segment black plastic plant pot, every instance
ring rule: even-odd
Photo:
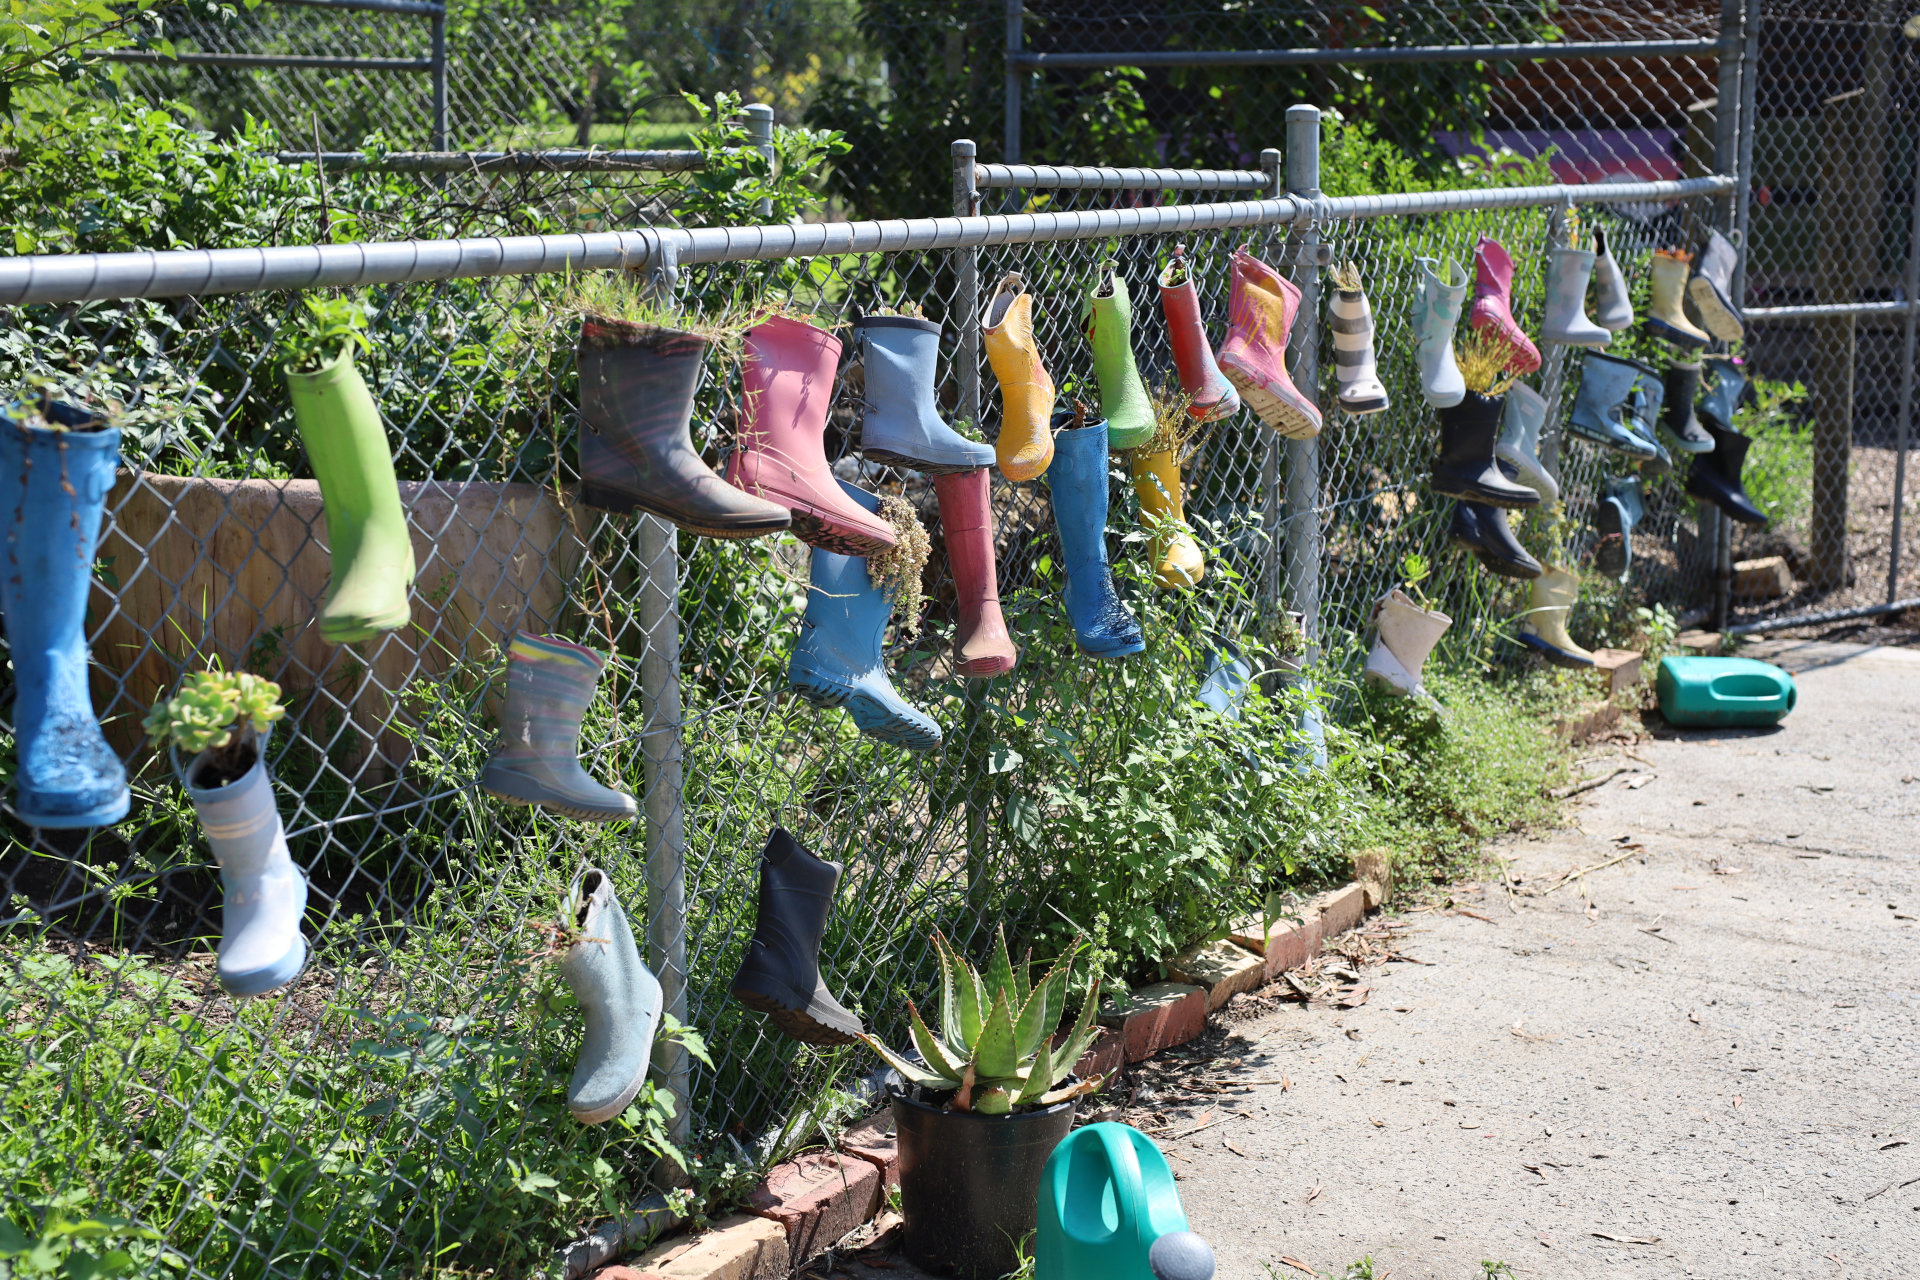
[[[1004,1116],[946,1111],[896,1091],[891,1101],[899,1151],[904,1253],[918,1268],[971,1280],[997,1280],[1016,1269],[1021,1244],[1036,1227],[1039,1187],[1046,1160],[1072,1128],[1078,1100],[1071,1099],[1044,1109]]]

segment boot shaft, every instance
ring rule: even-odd
[[[578,741],[581,719],[594,694],[608,659],[596,651],[560,638],[518,632],[510,643],[506,709],[502,717],[502,752],[524,747],[573,755]]]
[[[1700,413],[1725,429],[1732,430],[1736,411],[1746,389],[1747,381],[1731,361],[1723,358],[1709,358],[1704,364],[1709,386],[1699,405]]]
[[[1683,295],[1691,264],[1691,255],[1680,251],[1655,250],[1652,255],[1650,271],[1650,310],[1653,315],[1672,323],[1677,315],[1684,322]],[[1690,322],[1686,322],[1688,328],[1693,328]]]
[[[1402,590],[1395,588],[1376,603],[1376,623],[1380,635],[1399,662],[1410,672],[1418,673],[1432,650],[1451,625],[1452,618],[1437,610],[1430,611],[1419,608]]]
[[[1134,489],[1143,515],[1160,520],[1184,521],[1184,508],[1181,469],[1171,450],[1149,453],[1144,450],[1135,450],[1131,455],[1130,467]]]
[[[982,327],[986,352],[996,378],[1003,388],[1043,385],[1050,396],[1053,391],[1053,383],[1042,362],[1033,327],[1031,294],[1021,288],[1017,293],[1004,288],[990,303]]]
[[[1714,440],[1714,450],[1702,456],[1701,461],[1711,461],[1711,468],[1736,488],[1741,487],[1744,461],[1752,442],[1751,438],[1729,427],[1723,425],[1709,417],[1704,420],[1704,424]]]
[[[892,613],[890,602],[872,580],[867,557],[847,556],[815,547],[810,552],[809,586],[801,646],[817,655],[831,655],[855,672],[871,670],[882,664],[884,632]],[[878,513],[879,498],[835,478],[835,482],[847,498],[868,513]]]
[[[1509,252],[1497,241],[1482,236],[1477,241],[1474,254],[1475,264],[1474,304],[1477,310],[1483,299],[1497,302],[1503,310],[1510,310],[1511,285],[1514,268]]]
[[[1188,415],[1198,421],[1212,421],[1238,411],[1238,395],[1219,369],[1207,337],[1198,295],[1190,274],[1178,284],[1168,284],[1170,277],[1187,266],[1181,250],[1176,246],[1174,259],[1160,275],[1159,288],[1169,341],[1181,386],[1189,401]]]
[[[1072,562],[1093,563],[1105,570],[1107,560],[1105,537],[1109,505],[1107,462],[1109,457],[1107,424],[1102,421],[1076,429],[1069,427],[1073,415],[1061,411],[1054,418],[1055,457],[1047,476],[1056,515],[1056,528],[1065,557]]]
[[[1235,250],[1231,261],[1229,299],[1230,334],[1223,350],[1234,350],[1254,359],[1277,363],[1284,370],[1285,353],[1292,325],[1301,301],[1301,291],[1272,268],[1251,256],[1243,246]]]
[[[286,376],[291,406],[303,447],[328,504],[328,534],[335,556],[341,556],[344,545],[355,539],[381,499],[391,495],[394,514],[399,512],[396,476],[382,418],[349,348],[313,373],[288,372]]]
[[[1718,230],[1711,230],[1696,260],[1695,273],[1709,281],[1725,297],[1731,301],[1733,281],[1738,259],[1738,251],[1727,237]]]
[[[1546,414],[1546,402],[1540,394],[1524,383],[1514,382],[1507,392],[1500,437],[1501,442],[1530,456],[1537,457],[1539,436]]]
[[[805,449],[796,449],[804,440],[818,452],[834,394],[834,376],[843,349],[840,340],[828,331],[790,317],[776,316],[745,332],[742,380],[743,419],[736,447],[742,453],[765,451],[806,454]]]
[[[645,477],[653,472],[658,455],[678,443],[691,450],[689,428],[695,393],[710,345],[703,337],[663,327],[590,317],[584,322],[576,355],[580,381],[580,455],[582,476],[592,479],[604,473]]]
[[[1556,317],[1575,315],[1584,316],[1585,302],[1594,267],[1595,255],[1593,251],[1562,247],[1550,250],[1545,287],[1548,306]]]
[[[1498,431],[1504,408],[1504,399],[1469,390],[1459,404],[1437,411],[1440,423],[1439,466],[1451,469],[1492,466]]]
[[[195,785],[207,756],[204,752],[182,768],[175,753],[174,766],[190,797],[221,872],[223,886],[231,889],[243,887],[258,876],[290,865],[283,839],[276,844],[274,837],[281,824],[271,780],[266,765],[267,734],[256,738],[254,763],[242,777],[226,785],[210,787]]]
[[[1696,422],[1694,405],[1701,382],[1702,364],[1678,364],[1669,365],[1664,374],[1664,405],[1666,426],[1676,436],[1685,439]]]
[[[1576,396],[1575,415],[1587,416],[1599,423],[1616,423],[1642,372],[1642,366],[1629,360],[1592,352],[1583,362],[1579,387]]]
[[[56,647],[85,664],[84,617],[106,497],[119,464],[120,429],[89,427],[98,420],[74,406],[51,402],[44,415],[68,430],[25,425],[26,406],[0,409],[0,516],[5,522],[5,567],[0,573],[0,607],[16,664],[33,664],[40,654]]]
[[[1458,264],[1449,259],[1444,262],[1430,257],[1416,257],[1420,270],[1420,282],[1412,304],[1411,318],[1416,340],[1424,344],[1444,339],[1450,342],[1461,315],[1467,284],[1464,273]]]
[[[782,827],[775,827],[769,838],[760,862],[754,943],[773,951],[778,961],[803,967],[817,977],[819,949],[842,872],[842,865],[818,858]]]
[[[1604,227],[1594,229],[1595,259],[1593,280],[1595,308],[1594,321],[1611,332],[1619,332],[1629,327],[1634,319],[1630,296],[1622,270],[1612,254]]]
[[[987,471],[982,470],[934,476],[933,481],[939,506],[942,532],[956,585],[960,589],[960,606],[964,614],[970,609],[977,612],[983,600],[998,601],[991,502],[991,483]]]
[[[853,334],[863,366],[865,408],[868,413],[882,412],[897,413],[919,405],[923,400],[932,405],[941,328],[937,323],[910,316],[867,317],[854,326]]]

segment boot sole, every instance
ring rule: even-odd
[[[1222,364],[1224,375],[1240,394],[1244,406],[1284,437],[1291,439],[1308,440],[1317,437],[1323,428],[1320,417],[1304,400],[1294,401],[1274,392],[1234,365]]]
[[[1588,442],[1639,461],[1650,460],[1657,457],[1657,452],[1629,449],[1621,441],[1599,435],[1569,420],[1566,429],[1569,433]]]
[[[1339,404],[1342,410],[1351,416],[1363,416],[1381,412],[1389,407],[1389,399],[1384,396],[1351,401],[1341,397]]]
[[[761,537],[787,530],[792,524],[791,518],[777,522],[767,521],[729,525],[712,524],[668,509],[662,504],[651,502],[639,496],[615,490],[599,488],[583,483],[579,490],[579,499],[585,506],[615,514],[631,514],[637,511],[666,520],[684,531],[700,536],[722,540],[743,540]]]
[[[887,744],[918,751],[933,750],[941,745],[944,737],[936,724],[931,730],[903,719],[885,703],[867,694],[836,685],[805,682],[790,675],[790,685],[798,695],[813,705],[824,707],[844,707],[864,735]]]
[[[901,469],[912,470],[928,475],[962,474],[994,465],[994,462],[980,463],[964,462],[954,463],[938,462],[915,458],[889,450],[863,447],[861,451],[862,457],[867,461]]]
[[[1449,545],[1472,554],[1490,572],[1496,575],[1521,580],[1531,580],[1539,577],[1545,570],[1537,564],[1531,567],[1493,555],[1479,546],[1462,538],[1449,536]]]
[[[850,557],[863,558],[887,547],[883,544],[846,530],[844,525],[796,510],[792,512],[791,532],[807,545]]]
[[[1688,283],[1688,295],[1700,314],[1703,328],[1719,340],[1730,343],[1744,340],[1744,326],[1713,285],[1704,279],[1696,277]]]
[[[1656,338],[1687,351],[1696,351],[1704,348],[1710,339],[1698,338],[1658,318],[1650,317],[1644,321],[1644,327]]]
[[[635,812],[599,810],[573,804],[551,796],[532,796],[519,794],[507,789],[497,781],[490,780],[483,776],[480,785],[482,791],[500,801],[524,807],[540,807],[571,818],[596,823],[609,823],[635,820],[638,816],[637,807]]]
[[[227,995],[244,998],[264,995],[292,983],[304,970],[307,958],[307,948],[303,937],[296,934],[293,946],[280,961],[266,968],[240,974],[218,973],[218,979],[222,989]]]
[[[735,989],[730,994],[744,1006],[767,1016],[782,1033],[803,1043],[819,1046],[837,1046],[855,1043],[857,1035],[818,1021],[802,1010],[795,1010],[773,997],[760,993]]]
[[[1014,669],[1017,659],[1012,657],[994,657],[956,664],[956,671],[965,678],[982,679],[995,677],[1007,673]]]
[[[1519,642],[1535,651],[1549,663],[1562,668],[1579,670],[1592,669],[1596,665],[1591,658],[1584,659],[1557,647],[1532,634],[1522,631],[1518,635]]]
[[[37,829],[62,830],[111,826],[125,819],[130,811],[130,792],[123,787],[117,797],[87,810],[75,813],[36,813],[24,808],[16,808],[16,815],[21,823]]]
[[[1522,499],[1497,491],[1484,490],[1471,485],[1453,485],[1443,477],[1436,477],[1430,483],[1430,491],[1437,495],[1473,502],[1506,510],[1532,511],[1541,505],[1539,493],[1531,488],[1525,489],[1526,497]]]

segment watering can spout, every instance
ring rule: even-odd
[[[1214,1253],[1204,1238],[1190,1231],[1173,1231],[1160,1236],[1151,1247],[1148,1257],[1149,1267],[1155,1280],[1213,1280],[1216,1267]]]

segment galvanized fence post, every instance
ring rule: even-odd
[[[983,434],[978,249],[961,247],[950,251],[956,279],[955,298],[949,320],[957,335],[955,363],[958,397],[958,416]],[[967,878],[969,898],[978,904],[991,884],[986,816],[987,779],[977,747],[983,714],[981,682],[966,681],[964,699],[967,757],[967,788],[964,806],[967,835]],[[978,213],[979,195],[975,171],[977,145],[970,139],[958,139],[951,144],[953,212],[959,218]]]
[[[1292,608],[1301,614],[1310,654],[1316,656],[1319,625],[1321,546],[1319,507],[1319,447],[1317,438],[1286,442],[1288,522],[1285,547],[1288,594]],[[1313,105],[1291,105],[1286,112],[1285,186],[1288,194],[1310,200],[1319,198],[1321,111]],[[1301,301],[1292,332],[1293,376],[1304,397],[1317,402],[1317,357],[1319,314],[1319,270],[1308,251],[1294,270],[1294,280],[1301,290]],[[1319,230],[1310,223],[1299,239],[1303,251],[1318,242]]]
[[[775,150],[773,142],[773,107],[764,103],[751,103],[742,108],[751,147],[762,155],[766,162],[769,179],[772,175],[775,162]],[[763,218],[771,217],[772,207],[771,198],[763,198],[756,206],[758,215]]]
[[[1916,349],[1916,324],[1920,317],[1920,238],[1920,148],[1916,149],[1914,165],[1909,253],[1905,281],[1907,309],[1904,319],[1902,381],[1896,437],[1895,467],[1892,498],[1890,555],[1887,585],[1887,603],[1899,600],[1899,581],[1902,539],[1904,530],[1903,505],[1914,396]]]
[[[1280,476],[1282,444],[1272,432],[1265,432],[1266,447],[1262,463],[1261,491],[1263,528],[1270,539],[1278,539],[1281,520],[1282,483]],[[1266,571],[1261,576],[1260,604],[1263,622],[1268,621],[1280,609],[1283,596],[1282,580],[1283,568],[1281,547],[1273,541],[1265,558]],[[1266,148],[1260,155],[1260,168],[1268,175],[1267,197],[1277,197],[1284,194],[1283,155],[1278,148]]]
[[[444,4],[431,17],[432,73],[432,103],[431,150],[447,151],[449,142],[448,96],[447,20]]]
[[[1005,51],[1003,164],[1020,163],[1023,97],[1025,70],[1015,59],[1024,51],[1023,18],[1023,0],[1005,0]]]
[[[645,817],[648,962],[662,985],[664,1010],[685,1024],[688,1020],[685,865],[686,861],[678,593],[680,571],[676,530],[668,521],[642,514],[635,524],[636,548],[642,571],[637,604],[643,647],[640,668],[642,719],[641,737]],[[691,1059],[680,1044],[661,1041],[655,1046],[654,1061],[676,1105],[669,1131],[676,1144],[684,1144],[691,1136]]]
[[[1743,110],[1744,0],[1721,0],[1719,58],[1714,163],[1715,172],[1738,174],[1742,149],[1742,136],[1752,130]],[[1731,555],[1732,534],[1731,519],[1717,506],[1711,512],[1713,557],[1713,628],[1719,632],[1725,630],[1731,601],[1732,566]],[[1744,199],[1737,185],[1721,207],[1721,227],[1744,241],[1739,228]],[[1735,298],[1742,300],[1746,254],[1741,253],[1737,272],[1742,278],[1735,283]]]

